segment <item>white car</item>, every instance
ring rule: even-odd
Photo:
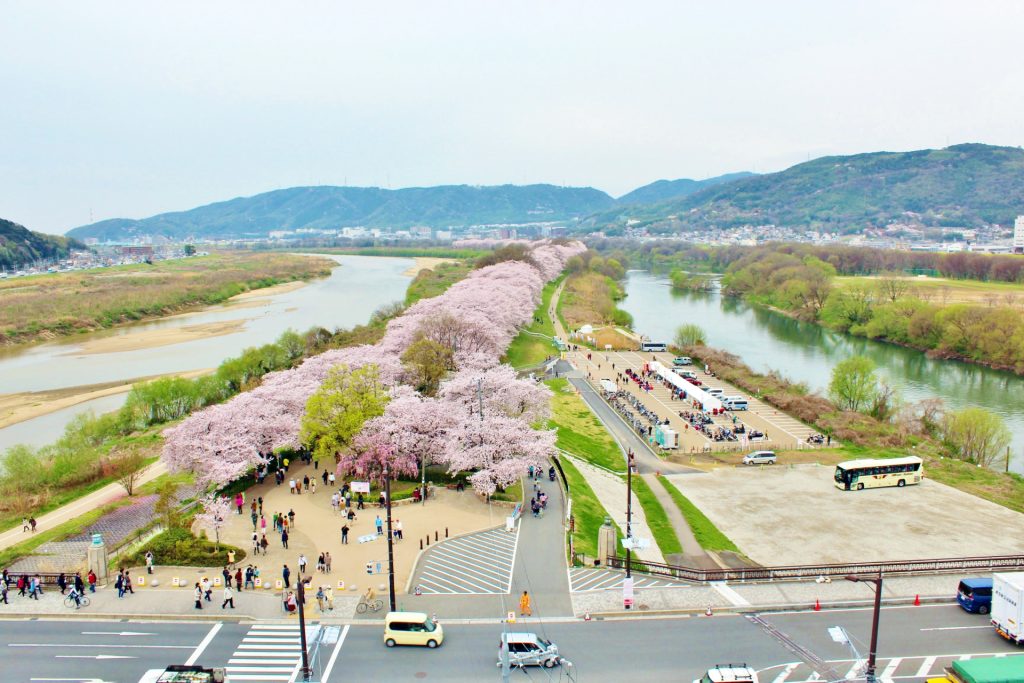
[[[773,451],[765,450],[761,450],[752,452],[744,456],[742,462],[745,465],[776,464],[777,460],[777,456]]]

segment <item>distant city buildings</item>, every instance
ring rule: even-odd
[[[1014,227],[1013,244],[1013,252],[1019,254],[1024,253],[1024,214],[1016,218]]]

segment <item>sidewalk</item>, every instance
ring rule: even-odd
[[[123,487],[115,482],[52,511],[37,518],[37,532],[48,530],[76,518],[89,511],[101,507],[106,504],[127,496]],[[22,526],[18,525],[0,535],[0,549],[6,549],[30,538],[30,533],[22,531]],[[135,484],[140,486],[167,472],[166,466],[160,459],[146,468]]]

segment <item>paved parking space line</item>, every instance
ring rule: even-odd
[[[461,587],[467,591],[494,591],[502,585],[492,580],[482,579],[478,577],[470,575],[463,575],[457,572],[452,573],[448,571],[448,567],[439,567],[435,566],[424,570],[423,576],[432,579],[445,581],[451,584],[457,589]],[[456,590],[457,593],[462,591]]]
[[[481,581],[478,577],[460,572],[456,570],[452,570],[445,566],[440,567],[435,565],[424,569],[424,575],[435,577],[439,574],[455,579],[473,586],[479,589],[489,587],[481,584],[488,584],[489,582],[485,581]],[[459,575],[466,578],[457,578],[456,575]],[[490,585],[496,585],[491,582]]]
[[[497,584],[500,584],[503,580],[506,572],[495,571],[476,566],[468,566],[447,558],[441,559],[433,558],[430,564],[424,567],[425,573],[433,570],[450,572]]]
[[[512,562],[506,563],[502,562],[500,557],[497,557],[465,548],[439,548],[433,555],[433,557],[442,556],[457,556],[464,554],[472,555],[481,559],[487,562],[494,562],[504,564],[510,567]]]
[[[412,583],[425,593],[436,594],[501,594],[510,590],[519,530],[511,534],[502,528],[496,528],[443,541],[425,552]]]
[[[937,658],[933,656],[924,659],[921,665],[918,669],[915,675],[918,677],[924,677],[928,675]]]

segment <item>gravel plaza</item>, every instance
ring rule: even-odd
[[[920,485],[847,491],[834,488],[832,466],[782,465],[753,468],[722,468],[706,474],[666,475],[722,531],[750,558],[765,566],[958,557],[1018,554],[1024,552],[1024,515],[928,479]]]

